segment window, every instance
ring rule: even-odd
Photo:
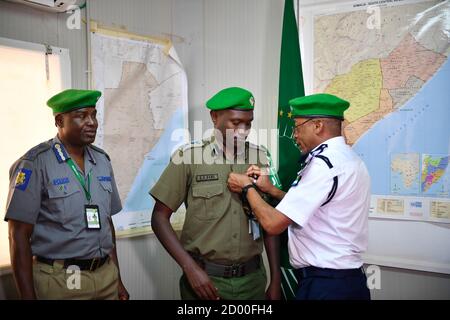
[[[65,88],[70,87],[70,61],[68,49],[51,47],[51,54],[46,55],[46,46],[2,38],[0,38],[0,96],[2,100],[0,111],[0,144],[1,148],[0,167],[0,204],[1,208],[0,231],[0,267],[10,265],[8,231],[4,217],[9,186],[9,169],[13,162],[34,146],[53,137],[56,131],[51,109],[46,106],[46,101],[53,95]]]

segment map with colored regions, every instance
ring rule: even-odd
[[[421,184],[421,191],[425,194],[433,195],[438,196],[449,196],[450,176],[450,171],[448,170],[449,156],[447,155],[423,155],[422,163]]]
[[[334,94],[351,102],[344,115],[343,132],[347,142],[365,163],[371,176],[373,213],[394,219],[429,220],[450,223],[450,172],[448,168],[450,133],[448,122],[450,118],[450,92],[448,83],[450,78],[450,1],[426,0],[400,0],[396,1],[351,2],[326,9],[318,7],[312,14],[311,22],[313,29],[311,33],[305,33],[304,38],[312,37],[313,41],[313,91]],[[306,26],[309,21],[306,14],[303,21]],[[391,210],[393,202],[397,210]]]
[[[353,144],[376,123],[387,115],[395,111],[418,92],[425,83],[431,78],[447,59],[449,51],[441,51],[436,45],[430,46],[419,39],[417,27],[404,31],[401,25],[408,22],[408,18],[430,7],[430,2],[411,5],[382,8],[380,14],[382,18],[381,24],[382,28],[376,32],[361,32],[357,34],[359,28],[367,30],[366,23],[367,15],[365,11],[339,14],[317,18],[315,22],[315,53],[317,51],[315,67],[315,91],[328,93],[337,95],[351,102],[351,106],[345,113],[344,131],[349,144]],[[335,58],[329,57],[330,52],[328,46],[342,43],[350,46],[352,50],[346,49],[346,53],[342,53],[343,59],[339,59],[341,54],[335,50],[330,51],[336,53]],[[336,29],[343,30],[348,30],[348,34],[342,32],[336,33]],[[363,40],[363,35],[368,37]]]

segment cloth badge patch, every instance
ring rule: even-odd
[[[107,181],[111,182],[111,177],[109,176],[98,176],[97,179],[98,177],[98,181],[102,182],[103,181]]]
[[[54,179],[53,181],[53,185],[61,185],[69,183],[70,181],[68,177],[64,177],[62,178]]]
[[[22,168],[18,173],[15,182],[15,188],[21,190],[21,191],[25,191],[29,182],[32,172],[32,170]]]

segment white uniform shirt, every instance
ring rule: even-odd
[[[289,226],[289,240],[288,245],[291,265],[295,268],[302,268],[308,266],[313,266],[322,268],[343,269],[359,268],[363,264],[361,253],[367,249],[368,235],[368,215],[370,203],[370,178],[366,167],[362,161],[340,136],[323,142],[328,146],[319,154],[328,158],[334,168],[330,169],[326,162],[317,157],[309,156],[310,162],[301,173],[302,177],[299,183],[292,186],[276,208],[295,222]],[[323,206],[333,186],[333,179],[337,175],[338,183],[335,194],[331,201]],[[310,153],[320,152],[319,146]]]

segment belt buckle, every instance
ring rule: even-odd
[[[89,271],[93,272],[94,271],[99,267],[100,262],[100,258],[93,258],[90,266]]]
[[[239,269],[239,265],[237,264],[233,264],[231,267],[231,277],[235,277],[238,276]]]
[[[233,264],[234,265],[225,266],[224,273],[223,272],[223,277],[228,278],[236,277],[238,273],[239,269],[239,265]]]

